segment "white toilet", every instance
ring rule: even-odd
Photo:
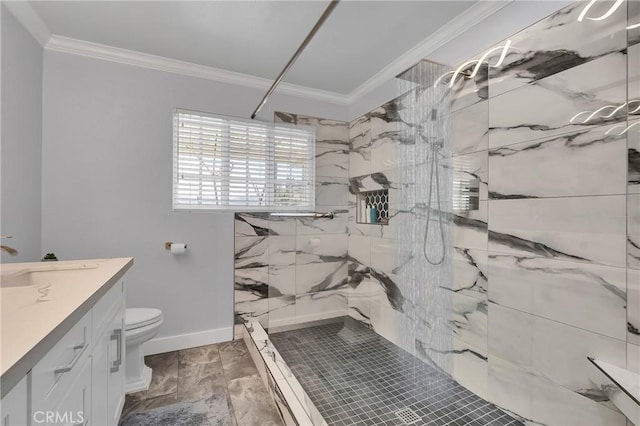
[[[163,321],[162,310],[151,308],[131,308],[126,310],[125,319],[126,356],[125,393],[131,393],[148,389],[151,381],[152,370],[144,364],[144,354],[142,351],[142,345],[156,335]]]

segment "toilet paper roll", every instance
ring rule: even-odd
[[[172,243],[171,245],[171,249],[170,249],[172,254],[180,254],[185,252],[187,245],[183,243]]]

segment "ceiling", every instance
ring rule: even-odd
[[[276,77],[326,8],[328,1],[32,1],[31,5],[51,34],[154,55],[272,80]],[[474,1],[348,1],[342,0],[285,77],[285,82],[310,88],[347,95],[353,92],[387,66],[419,44],[473,5]]]

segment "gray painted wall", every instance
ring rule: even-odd
[[[62,259],[131,256],[135,257],[135,264],[128,274],[127,305],[133,307],[157,307],[163,310],[166,319],[157,337],[171,336],[233,326],[233,213],[173,212],[171,202],[172,164],[172,110],[177,107],[247,118],[263,95],[262,91],[46,50],[44,58],[43,132],[43,250],[54,250]],[[296,111],[310,115],[330,117],[346,115],[345,107],[276,95],[260,116],[273,117],[273,110]],[[185,242],[189,244],[187,254],[175,257],[164,249],[164,241]]]
[[[41,154],[42,128],[42,83],[43,57],[41,45],[20,25],[12,14],[3,5],[0,9],[1,19],[1,147],[0,151],[1,163],[1,182],[0,199],[1,209],[0,234],[13,236],[12,240],[3,240],[3,244],[16,248],[20,252],[15,257],[2,252],[1,262],[15,262],[36,261],[41,258]]]

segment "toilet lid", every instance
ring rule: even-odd
[[[128,330],[134,329],[146,326],[152,324],[161,320],[162,316],[162,311],[158,309],[152,308],[132,308],[126,309],[125,320],[125,329]]]

